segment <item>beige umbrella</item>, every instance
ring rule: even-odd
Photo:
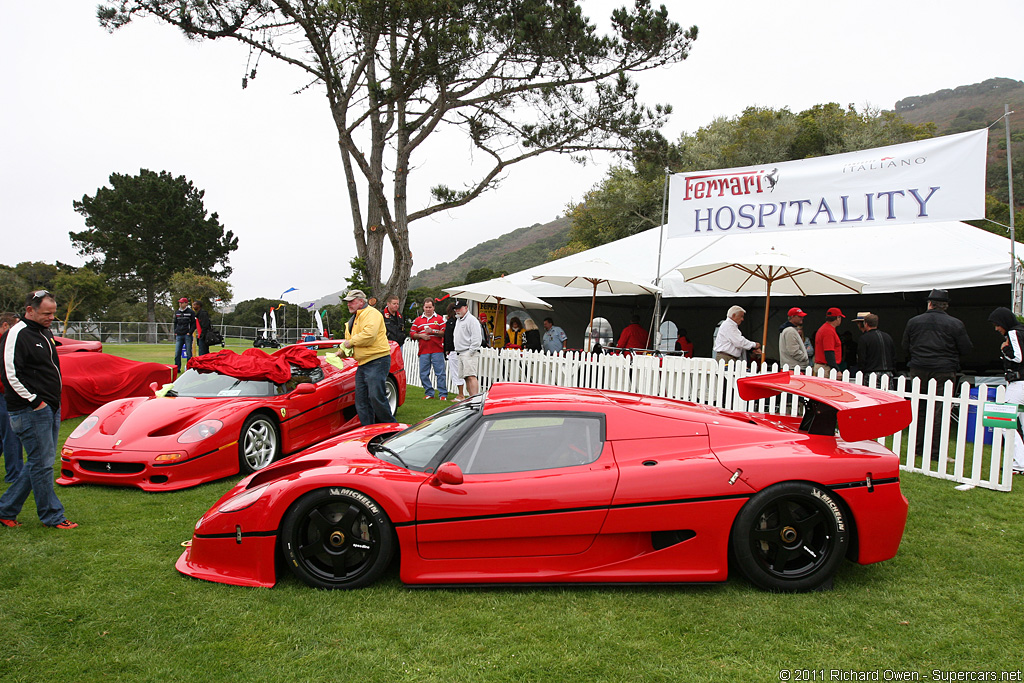
[[[747,263],[733,263],[723,262],[681,266],[677,269],[683,276],[685,281],[703,284],[738,293],[762,294],[766,296],[762,350],[767,342],[767,327],[771,294],[815,295],[861,293],[867,283],[845,275],[823,272],[799,263],[790,256],[777,252],[773,249],[769,252],[755,253]]]
[[[459,297],[483,303],[495,303],[519,308],[552,310],[552,306],[541,299],[534,296],[521,287],[501,277],[481,282],[451,287],[442,290],[454,297]]]
[[[593,322],[597,292],[611,294],[655,294],[661,292],[661,288],[647,281],[642,280],[625,271],[620,269],[601,259],[595,258],[574,263],[565,263],[557,262],[548,267],[541,267],[533,279],[565,287],[587,289],[592,290],[592,300],[589,320]],[[591,341],[588,335],[588,352]]]

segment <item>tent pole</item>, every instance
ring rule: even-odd
[[[664,167],[665,176],[663,186],[663,195],[662,218],[659,228],[659,239],[655,285],[660,287],[661,263],[664,239],[664,228],[667,218],[667,199],[670,177],[670,170],[668,166]],[[649,339],[653,339],[653,344],[649,343],[652,349],[656,350],[660,347],[661,337],[660,331],[661,325],[660,317],[661,297],[660,292],[655,294],[655,302],[652,320],[652,329],[649,329]]]
[[[764,361],[766,352],[766,344],[767,340],[769,312],[770,308],[771,284],[770,279],[767,283],[767,288],[764,318],[762,344],[761,343],[762,362]]]
[[[1011,148],[1009,117],[1010,113],[1009,104],[1004,104],[1004,117],[1006,140],[1007,172],[1008,176],[1008,195],[1010,219],[1009,223],[1010,233],[1010,244],[1011,262],[1010,266],[1011,284],[1011,309],[1015,314],[1019,313],[1019,302],[1017,296],[1017,264],[1015,252],[1015,211],[1013,195]]]
[[[590,353],[591,349],[593,333],[594,331],[593,326],[596,297],[596,292],[598,284],[598,281],[592,281],[593,287],[592,302],[589,321],[590,333],[587,340],[587,353]]]

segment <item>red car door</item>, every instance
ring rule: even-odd
[[[461,467],[465,480],[458,485],[442,484],[430,479],[420,487],[417,498],[417,544],[420,555],[429,559],[545,556],[577,554],[589,548],[604,523],[619,475],[610,448],[605,445],[603,415],[583,413],[556,413],[534,412],[486,416],[462,441],[448,459]]]
[[[316,392],[310,394],[298,394],[293,391],[277,399],[278,409],[283,409],[282,425],[286,427],[288,438],[284,439],[287,451],[292,452],[321,441],[341,431],[343,425],[355,416],[354,407],[347,418],[344,412],[345,407],[354,406],[354,371],[355,365],[354,361],[343,371],[328,365],[324,367],[324,378],[315,383]]]

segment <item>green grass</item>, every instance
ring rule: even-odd
[[[951,483],[907,473],[902,486],[912,505],[903,545],[895,559],[867,567],[844,563],[832,592],[801,595],[770,595],[736,577],[719,586],[518,588],[445,590],[404,588],[394,567],[375,587],[352,592],[316,592],[288,576],[272,589],[247,589],[182,578],[172,567],[197,518],[238,478],[223,480],[178,493],[152,494],[90,485],[57,490],[78,529],[64,533],[42,528],[29,501],[18,529],[0,529],[0,630],[6,641],[0,653],[0,681],[399,681],[448,682],[511,681],[778,681],[780,669],[845,669],[870,672],[901,668],[929,675],[932,670],[1018,670],[1021,666],[1021,616],[1024,612],[1024,494],[954,490]],[[398,418],[411,423],[440,406],[412,387]],[[61,428],[65,436],[80,420],[68,420]]]

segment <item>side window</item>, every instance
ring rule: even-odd
[[[597,460],[603,448],[601,418],[588,416],[535,414],[511,417],[498,416],[483,420],[453,453],[451,460],[460,466],[465,474],[487,474],[551,469],[588,464]]]

